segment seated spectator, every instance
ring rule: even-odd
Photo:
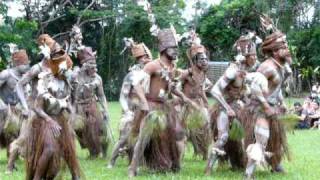
[[[316,112],[319,108],[318,104],[317,103],[313,101],[311,97],[308,97],[304,102],[304,106],[303,104],[301,113],[300,117],[300,120],[298,124],[296,126],[297,129],[306,129],[310,128],[310,127],[312,120],[316,118],[314,115],[316,114]]]
[[[309,116],[310,120],[310,127],[314,128],[315,127],[319,125],[320,112],[319,103],[313,102],[313,106],[315,107],[313,107],[315,110],[314,114]]]
[[[295,102],[294,105],[294,114],[299,115],[297,116],[301,116],[303,108],[302,107],[301,103],[299,102]]]

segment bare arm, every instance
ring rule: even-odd
[[[270,106],[266,98],[266,97],[268,94],[268,81],[262,73],[256,72],[254,73],[249,73],[246,77],[246,81],[250,83],[250,89],[251,89],[250,93],[256,97],[257,99],[262,105],[265,110],[269,108],[270,108]]]
[[[26,110],[30,109],[28,107],[26,98],[24,92],[24,86],[31,82],[31,80],[38,76],[38,75],[41,71],[40,65],[39,64],[35,65],[27,72],[27,73],[23,75],[22,80],[21,78],[17,84],[16,89],[18,97],[24,109]]]
[[[5,70],[1,72],[0,75],[0,87],[4,86],[2,85],[5,84],[5,82],[6,82],[9,75],[7,71]]]
[[[36,99],[34,109],[35,113],[40,117],[45,120],[48,121],[52,120],[50,116],[43,110],[44,108],[44,100],[42,96],[43,95],[39,95]]]
[[[208,100],[205,90],[202,90],[201,92],[201,96],[204,103],[206,107],[208,107],[208,103],[209,105]]]
[[[204,91],[206,92],[210,92],[210,91],[213,87],[214,86],[212,82],[207,78],[206,78],[205,82]]]
[[[270,89],[270,85],[269,82],[273,82],[272,81],[275,76],[277,72],[272,68],[271,68],[266,65],[264,66],[260,66],[258,70],[257,71],[263,74],[266,79],[267,79],[268,83],[268,90],[264,92],[263,97],[261,94],[258,98],[258,99],[262,104],[264,109],[267,114],[272,115],[275,113],[272,109],[269,103],[267,98],[273,96],[273,94],[270,94],[269,89]],[[281,90],[280,88],[279,90]],[[277,91],[276,89],[275,91]],[[280,91],[279,93],[281,93]],[[281,88],[281,85],[280,86]]]
[[[146,86],[150,86],[149,81],[150,83],[150,75],[144,71],[136,71],[138,72],[133,73],[132,80],[132,84],[131,84],[133,88],[141,103],[140,108],[143,110],[149,110],[149,108],[147,100],[145,96],[146,92],[145,92],[148,87],[144,87]]]
[[[108,108],[108,104],[104,93],[103,85],[102,81],[100,77],[97,77],[97,80],[96,80],[98,84],[96,91],[96,94],[98,98],[98,100],[100,103],[102,107],[104,112],[107,112]]]
[[[223,92],[230,83],[234,80],[235,80],[237,74],[237,70],[231,67],[231,68],[229,67],[224,74],[216,83],[213,87],[210,92],[213,97],[223,106],[226,111],[231,110],[231,108],[223,96]]]
[[[60,136],[60,132],[61,128],[59,124],[48,115],[44,110],[44,99],[42,95],[39,95],[36,100],[35,103],[34,110],[37,115],[37,116],[42,117],[40,118],[46,121],[46,122],[50,124],[50,128],[52,132],[55,137],[59,137]]]

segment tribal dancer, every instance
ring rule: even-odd
[[[73,74],[73,77],[71,81],[74,87],[72,95],[73,103],[75,107],[78,119],[75,121],[81,121],[82,127],[75,128],[77,136],[78,135],[81,146],[89,149],[91,159],[92,158],[96,158],[102,153],[106,158],[107,148],[110,141],[108,134],[107,130],[109,125],[109,118],[107,110],[107,101],[104,93],[102,79],[97,73],[97,69],[95,53],[92,51],[91,47],[86,47],[76,53],[79,61],[80,61],[81,67],[79,71]],[[97,100],[101,106],[101,109],[98,106]]]
[[[282,84],[284,80],[286,70],[285,65],[286,63],[291,64],[291,56],[288,47],[285,35],[279,31],[277,31],[266,37],[262,45],[262,53],[266,56],[266,60],[260,65],[257,71],[263,74],[268,81],[268,92],[256,100],[252,100],[250,105],[253,110],[248,116],[247,121],[248,124],[255,124],[255,126],[251,128],[251,132],[247,132],[249,137],[254,134],[255,139],[250,141],[246,140],[248,162],[245,173],[246,179],[252,179],[255,168],[257,164],[262,164],[267,161],[271,166],[273,172],[283,172],[284,170],[280,164],[282,159],[285,154],[288,155],[288,147],[285,130],[282,124],[276,117],[284,113],[286,108],[285,108],[281,91]],[[258,103],[263,107],[261,112],[258,107],[256,109]],[[251,144],[247,143],[251,142]]]
[[[218,80],[210,92],[219,103],[219,107],[214,108],[211,119],[212,127],[212,132],[214,133],[215,143],[214,143],[210,153],[206,169],[206,175],[210,175],[213,167],[217,159],[227,154],[229,156],[238,155],[237,151],[241,151],[241,149],[234,148],[229,151],[229,149],[224,149],[229,137],[229,128],[231,120],[236,117],[242,117],[240,112],[244,105],[244,97],[246,90],[245,80],[247,72],[255,66],[257,57],[256,54],[256,46],[249,35],[244,35],[236,42],[238,54],[235,58],[236,62],[231,64],[225,72],[223,76]],[[230,158],[231,162],[233,159],[231,156]]]
[[[38,63],[32,66],[30,70],[26,73],[22,77],[17,84],[16,88],[17,90],[17,94],[20,100],[24,110],[29,112],[28,115],[29,116],[28,120],[24,121],[20,130],[19,137],[13,141],[10,145],[10,154],[7,171],[8,173],[12,172],[12,168],[16,159],[17,159],[19,153],[24,156],[25,155],[26,139],[29,135],[31,128],[32,117],[34,114],[33,110],[34,102],[38,95],[38,91],[37,87],[39,79],[39,74],[42,72],[50,71],[49,67],[52,63],[47,60],[50,56],[50,52],[57,52],[61,50],[61,46],[53,39],[47,34],[41,34],[37,40],[38,45],[41,51],[40,54],[41,62]],[[31,86],[31,92],[30,96],[26,98],[26,95],[24,89],[29,83]],[[68,56],[68,61],[67,61],[69,65],[72,63],[70,58]]]
[[[208,67],[208,59],[205,47],[199,44],[193,43],[187,52],[190,63],[190,68],[184,70],[181,76],[182,86],[182,90],[185,95],[196,104],[196,107],[188,104],[183,107],[182,113],[183,117],[182,120],[186,126],[189,131],[188,134],[188,140],[192,143],[195,154],[199,154],[202,155],[203,159],[207,159],[209,141],[210,143],[208,135],[209,135],[208,128],[209,124],[208,119],[208,101],[206,95],[206,71]],[[193,122],[195,121],[202,121],[200,122]]]
[[[174,62],[177,58],[178,53],[176,35],[175,31],[172,27],[171,29],[163,29],[158,32],[159,47],[160,53],[160,58],[145,65],[144,70],[150,77],[150,82],[149,91],[146,92],[146,98],[149,106],[144,109],[136,111],[132,130],[133,136],[137,137],[137,141],[134,148],[134,151],[131,163],[129,167],[129,177],[136,176],[138,165],[144,157],[147,166],[152,169],[160,171],[180,171],[180,151],[177,142],[182,140],[184,137],[184,133],[179,121],[177,118],[177,113],[172,102],[173,93],[184,100],[188,100],[181,92],[176,89],[175,84],[175,80],[176,70]]]
[[[12,66],[14,67],[5,70],[0,73],[0,126],[1,146],[5,146],[10,149],[9,145],[13,139],[17,137],[19,133],[21,123],[24,124],[23,115],[27,114],[24,110],[17,105],[19,101],[15,88],[19,80],[21,79],[22,75],[26,73],[29,69],[29,60],[27,54],[25,50],[20,50],[13,53],[12,56]],[[6,173],[11,173],[15,167],[13,161],[11,157],[12,152],[8,151],[9,153],[8,172]]]
[[[37,87],[38,95],[34,103],[34,110],[35,114],[32,118],[31,125],[31,130],[27,138],[26,163],[26,180],[54,179],[59,171],[62,157],[65,160],[71,172],[72,179],[79,179],[80,175],[79,163],[76,157],[76,151],[73,131],[68,120],[69,115],[71,111],[70,97],[71,93],[71,88],[69,84],[68,79],[65,75],[67,71],[71,69],[72,65],[70,58],[63,49],[61,49],[54,51],[49,51],[50,55],[46,61],[50,70],[49,72],[40,73]]]
[[[149,49],[145,45],[144,43],[136,44],[131,40],[127,39],[128,46],[131,50],[132,55],[138,63],[129,69],[130,72],[124,78],[120,94],[120,103],[122,107],[122,116],[120,122],[120,136],[119,140],[115,146],[109,163],[108,168],[112,168],[115,164],[116,160],[120,153],[127,149],[128,139],[130,135],[132,124],[134,117],[134,112],[138,109],[148,109],[148,103],[145,97],[144,92],[146,92],[149,87],[149,79],[147,74],[143,70],[144,66],[152,60],[152,55]]]

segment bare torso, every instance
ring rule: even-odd
[[[284,72],[279,65],[275,63],[273,59],[270,58],[261,64],[257,71],[261,73],[267,78],[268,82],[269,93],[268,94],[268,101],[271,103],[277,103],[282,100],[278,98],[281,96],[281,87],[283,80],[284,76]]]
[[[7,104],[14,104],[18,103],[18,99],[15,88],[18,82],[21,77],[22,76],[13,69],[9,69],[2,71],[0,74],[0,98]]]
[[[157,99],[161,98],[162,94],[163,91],[164,93],[168,91],[169,80],[165,78],[171,78],[168,76],[172,76],[170,75],[174,70],[174,66],[173,64],[169,66],[165,67],[160,61],[161,60],[156,60],[154,61],[149,63],[144,67],[144,71],[150,75],[150,84],[149,93],[145,96],[147,96],[147,99]]]
[[[184,70],[186,71],[182,73],[185,74],[187,74],[186,77],[183,77],[182,81],[182,90],[185,95],[189,98],[191,99],[198,98],[202,97],[204,92],[204,88],[206,76],[204,72],[202,71],[201,71],[197,73],[192,73],[188,70]]]

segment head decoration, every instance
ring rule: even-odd
[[[252,39],[253,38],[249,35],[242,35],[235,43],[233,46],[233,47],[236,51],[238,55],[239,54],[243,56],[256,55],[256,45]]]
[[[121,53],[122,54],[126,49],[130,49],[133,57],[137,59],[142,56],[146,55],[151,59],[152,59],[152,55],[150,50],[149,49],[144,43],[140,43],[138,44],[135,42],[134,42],[132,38],[124,38],[123,40],[125,43],[125,47]]]
[[[37,42],[39,46],[48,46],[50,50],[50,53],[55,53],[53,52],[58,51],[63,48],[49,35],[47,34],[42,34],[38,37]]]
[[[68,70],[72,68],[73,63],[71,59],[65,51],[65,50],[62,49],[52,54],[51,55],[51,59],[47,61],[46,61],[48,66],[51,70],[52,74],[55,76],[59,75],[60,72]]]
[[[26,52],[26,50],[22,49],[23,50],[19,50],[13,53],[12,56],[12,60],[13,66],[16,66],[29,64],[29,61],[28,56]]]
[[[190,62],[198,53],[207,53],[207,52],[206,48],[202,45],[201,44],[201,40],[198,36],[198,35],[192,27],[190,30],[190,31],[184,33],[181,37],[181,38],[185,38],[186,44],[190,47],[187,50],[187,56]]]
[[[59,75],[60,72],[65,71],[72,68],[73,63],[71,59],[64,49],[49,35],[47,34],[42,34],[38,37],[37,42],[38,44],[42,50],[45,49],[49,48],[49,52],[48,61],[46,61],[47,64],[54,76]]]
[[[266,15],[262,14],[261,16],[260,14],[260,20],[262,27],[263,31],[267,34],[268,34],[262,44],[262,53],[266,55],[270,54],[273,51],[283,48],[287,48],[287,44],[286,35],[279,30],[274,24],[271,18],[270,18]]]
[[[83,64],[87,62],[92,61],[96,62],[96,52],[93,52],[92,48],[90,47],[86,47],[82,49],[77,52],[77,57],[80,62],[80,64]]]
[[[158,37],[159,45],[159,51],[162,52],[168,48],[175,47],[179,46],[178,45],[178,34],[177,36],[176,31],[172,25],[170,28],[166,28],[166,29],[159,30],[157,37]]]

